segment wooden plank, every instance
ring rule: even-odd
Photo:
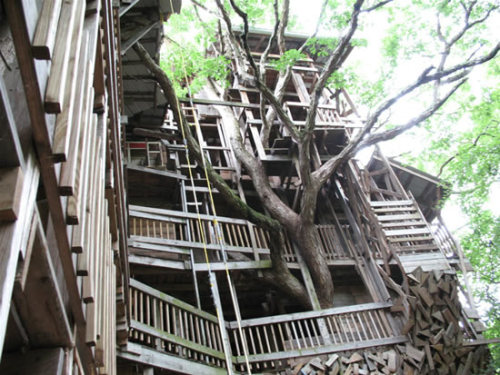
[[[382,229],[387,230],[391,228],[406,227],[415,227],[428,226],[426,225],[428,224],[421,219],[417,221],[404,221],[386,222],[382,223]]]
[[[25,164],[24,163],[19,134],[19,132],[9,98],[8,90],[5,85],[4,79],[0,75],[0,124],[3,124],[0,127],[0,167],[13,167]]]
[[[380,222],[391,221],[407,220],[414,219],[420,219],[422,218],[420,214],[418,213],[407,213],[409,214],[389,215],[378,215],[377,217]]]
[[[16,273],[16,265],[19,259],[20,252],[25,246],[25,240],[28,241],[32,218],[39,182],[39,171],[36,165],[34,153],[28,154],[24,172],[26,181],[23,185],[21,197],[21,204],[18,220],[13,222],[0,222],[0,263],[0,353],[2,352],[10,308],[11,303],[11,299]]]
[[[58,192],[56,173],[51,156],[51,141],[44,113],[37,74],[30,48],[30,38],[25,17],[26,4],[19,2],[5,2],[4,8],[9,19],[16,52],[24,87],[33,133],[33,137],[40,164],[40,170],[47,199],[52,222],[54,223],[58,254],[61,261],[61,267],[68,295],[70,308],[77,327],[77,340],[82,344],[81,339],[85,322],[70,250],[61,201]],[[84,358],[84,363],[89,363],[88,357],[90,353],[82,349],[81,354]]]
[[[382,207],[407,206],[413,206],[413,201],[411,200],[397,200],[395,201],[370,201],[370,205],[374,208]]]
[[[33,220],[35,220],[36,230],[29,270],[24,290],[15,289],[13,297],[30,339],[30,343],[36,347],[44,345],[51,346],[73,346],[72,331],[70,327],[64,302],[47,242],[36,208]]]
[[[23,183],[23,173],[21,167],[15,167],[13,168],[0,168],[0,221],[12,221],[17,219],[19,215]]]
[[[395,230],[384,230],[384,233],[388,236],[405,236],[419,234],[431,234],[431,233],[428,227],[424,227],[426,228],[407,229]]]
[[[163,244],[170,246],[176,246],[184,248],[203,249],[219,251],[221,250],[221,246],[218,244],[205,244],[201,242],[195,242],[179,240],[173,240],[161,238],[148,237],[140,236],[131,236],[130,239],[141,241],[146,243]],[[253,253],[254,249],[251,247],[242,247],[225,245],[224,248],[227,251],[232,252]],[[256,249],[262,254],[269,254],[269,249],[259,248],[261,249]]]
[[[163,352],[160,352],[152,348],[129,342],[125,349],[120,349],[117,353],[118,357],[124,358],[133,362],[137,362],[148,365],[153,366],[172,371],[182,373],[200,374],[207,375],[223,375],[227,374],[227,370],[223,368],[219,368],[212,366],[206,365]]]
[[[156,329],[145,324],[135,320],[130,320],[130,327],[139,331],[146,333],[151,336],[161,338],[159,339],[165,340],[200,353],[212,356],[212,357],[224,360],[225,358],[224,353],[220,351],[215,350],[211,348],[197,343],[189,340],[180,336]]]
[[[56,36],[57,43],[54,48],[54,52],[45,95],[45,111],[49,113],[61,113],[64,103],[65,87],[67,83],[68,64],[71,51],[70,44],[77,12],[82,9],[85,3],[75,0],[64,0],[62,6]]]
[[[184,261],[178,261],[151,257],[138,255],[131,252],[128,258],[129,263],[134,264],[168,269],[187,270],[186,265]]]
[[[310,348],[305,348],[298,350],[292,350],[270,353],[248,355],[248,358],[251,363],[269,361],[274,361],[291,358],[318,355],[338,352],[363,349],[377,346],[390,345],[407,342],[407,338],[404,336],[395,336],[395,337],[380,339],[363,341],[359,341],[348,343],[328,345],[326,346],[321,346]],[[238,364],[242,364],[246,363],[245,356],[237,356],[234,361]]]
[[[29,350],[26,352],[18,352],[6,354],[0,364],[0,373],[4,375],[33,374],[46,374],[61,375],[63,374],[65,359],[65,354],[63,348],[52,348],[48,349],[39,349]]]
[[[145,167],[133,165],[127,165],[128,170],[141,172],[159,175],[162,176],[173,178],[181,180],[187,180],[187,177],[181,174],[164,170],[154,169],[156,168]]]
[[[226,269],[233,270],[257,269],[270,268],[273,266],[271,260],[260,260],[258,261],[228,261],[227,263],[217,262],[211,262],[210,267],[211,271],[225,271]],[[209,266],[205,263],[195,263],[195,271],[208,271]]]
[[[218,323],[217,317],[182,301],[174,297],[168,295],[146,285],[134,279],[130,279],[130,287],[137,289],[143,292],[153,296],[163,301],[173,305],[201,317],[214,323]]]
[[[193,213],[173,210],[153,208],[151,207],[133,205],[129,205],[129,210],[133,216],[137,211],[142,212],[148,212],[169,217],[187,218],[198,219],[198,215],[199,214]],[[203,214],[200,214],[199,217],[203,220],[207,220],[212,221],[215,219],[221,223],[225,223],[247,225],[248,221],[240,219],[220,216],[216,216]]]
[[[68,157],[71,135],[73,127],[74,113],[74,108],[78,100],[76,97],[77,88],[82,77],[78,75],[81,66],[85,60],[79,60],[81,48],[87,48],[86,39],[82,34],[83,28],[84,13],[82,5],[77,13],[76,20],[76,24],[71,39],[71,47],[68,76],[69,83],[65,85],[64,103],[61,113],[57,115],[56,120],[52,150],[56,161],[66,161]]]
[[[242,320],[241,325],[243,327],[247,327],[259,325],[273,324],[278,323],[299,320],[323,317],[333,315],[355,313],[355,312],[390,308],[393,304],[390,302],[377,302],[373,303],[369,303],[350,306],[337,307],[314,311],[310,311],[272,316],[268,317],[248,319]],[[236,322],[232,322],[228,325],[232,328],[237,328]]]
[[[88,50],[89,36],[88,32],[84,32],[79,59],[80,65],[78,71],[78,77],[79,77],[75,95],[78,99],[74,106],[72,114],[73,121],[72,128],[70,135],[69,148],[75,151],[78,147],[80,142],[80,137],[83,118],[84,99],[86,98],[86,93],[88,89],[86,85],[87,80],[86,78],[89,74],[90,65],[88,62]],[[73,195],[74,183],[76,176],[76,168],[78,156],[78,152],[71,152],[66,162],[62,164],[59,183],[60,195]]]
[[[33,56],[37,59],[51,60],[54,46],[56,37],[57,27],[61,10],[62,0],[44,0],[35,31],[32,47]]]

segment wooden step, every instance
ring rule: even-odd
[[[404,236],[420,234],[431,234],[430,229],[426,227],[424,228],[409,229],[389,230],[384,230],[386,236]]]
[[[418,219],[422,216],[418,213],[412,213],[410,214],[406,214],[386,215],[377,215],[378,220],[382,222],[387,221],[394,221],[405,220]]]
[[[372,207],[383,207],[402,206],[412,206],[414,201],[410,200],[402,200],[400,201],[371,201],[370,203]]]
[[[427,226],[427,223],[422,220],[417,220],[419,221],[399,221],[386,223],[382,223],[382,227],[385,229],[387,228],[404,227]]]

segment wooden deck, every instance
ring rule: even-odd
[[[213,270],[225,270],[223,251],[227,254],[227,269],[258,269],[271,267],[269,252],[269,233],[246,220],[224,217],[216,217],[222,233],[223,247],[216,235],[214,217],[209,215],[198,216],[192,213],[130,205],[129,217],[129,260],[131,264],[148,265],[171,269],[203,271],[208,270],[207,257]],[[408,267],[407,272],[411,272],[415,268],[414,264],[422,262],[432,268],[449,269],[449,259],[454,255],[451,241],[441,227],[438,238],[423,218],[412,200],[404,201],[393,201],[371,202],[374,211],[390,244]],[[355,265],[356,261],[353,238],[348,226],[343,226],[339,229],[333,224],[317,224],[317,228],[323,252],[329,266]],[[297,258],[292,244],[288,240],[283,254],[290,268],[298,268]],[[378,248],[374,247],[372,253],[377,262],[382,262],[382,256]],[[341,236],[347,244],[347,249],[342,243]]]
[[[391,303],[369,303],[364,304],[313,311],[242,320],[240,332],[237,322],[225,322],[223,329],[228,334],[232,352],[231,359],[237,371],[245,371],[247,357],[252,371],[261,371],[270,370],[294,358],[405,342],[406,338],[399,333],[390,323],[388,316]],[[130,304],[131,328],[129,346],[139,348],[139,357],[143,351],[152,351],[194,363],[210,366],[211,372],[213,368],[226,368],[221,330],[217,317],[139,282],[131,279]],[[133,355],[123,351],[125,358],[134,359]]]

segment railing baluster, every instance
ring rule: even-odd
[[[368,311],[369,316],[372,323],[372,328],[373,326],[376,332],[377,332],[378,338],[382,338],[383,336],[380,332],[377,323],[373,317],[373,313],[372,311]]]
[[[368,340],[368,336],[364,326],[364,324],[360,317],[361,313],[356,313],[355,316],[356,317],[358,321],[362,331],[364,335],[364,340]]]
[[[357,314],[353,313],[355,314],[350,314],[346,315],[346,318],[349,317],[353,324],[354,330],[354,331],[358,337],[358,338],[361,342],[363,340],[360,333],[360,329],[357,324],[354,318],[354,316]],[[354,339],[354,332],[353,334],[353,341]]]
[[[277,324],[280,337],[280,339],[282,350],[286,350],[285,341],[285,340],[281,326],[281,323],[279,323]]]
[[[317,344],[315,345],[320,345],[324,344],[321,342],[322,337],[321,333],[318,332],[316,328],[316,324],[323,324],[324,320],[323,318],[318,318],[320,319],[311,319],[310,318],[309,323],[313,332],[314,338],[316,338]]]
[[[303,322],[310,344],[311,347],[314,347],[315,345],[313,341],[313,335],[311,335],[311,332],[309,328],[309,321],[313,327],[315,321],[311,320],[304,320],[301,322]],[[316,333],[314,336],[315,336],[316,340],[319,340],[319,338]],[[305,344],[306,340],[304,340],[304,342]],[[318,344],[319,346],[319,341]]]
[[[376,337],[376,336],[373,330],[372,324],[368,321],[367,314],[369,312],[364,311],[360,313],[363,318],[363,320],[366,324],[367,330],[368,328],[369,335],[368,339],[375,339]]]
[[[329,316],[331,317],[328,317],[324,320],[327,322],[329,329],[330,333],[331,333],[330,337],[334,339],[333,340],[334,344],[337,344],[337,340],[334,327],[332,326],[333,316]]]
[[[293,320],[289,322],[292,328],[292,331],[294,334],[298,348],[298,349],[302,349],[302,346],[295,327],[294,321]]]
[[[248,327],[248,335],[249,333],[252,349],[251,355],[252,354],[258,354],[258,351],[256,349],[253,335],[252,328],[253,327]]]

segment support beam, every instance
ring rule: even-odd
[[[145,26],[139,30],[139,31],[126,41],[122,44],[121,53],[122,56],[136,43],[144,36],[150,31],[155,28],[160,26],[162,24],[161,21],[155,21],[150,24]]]

